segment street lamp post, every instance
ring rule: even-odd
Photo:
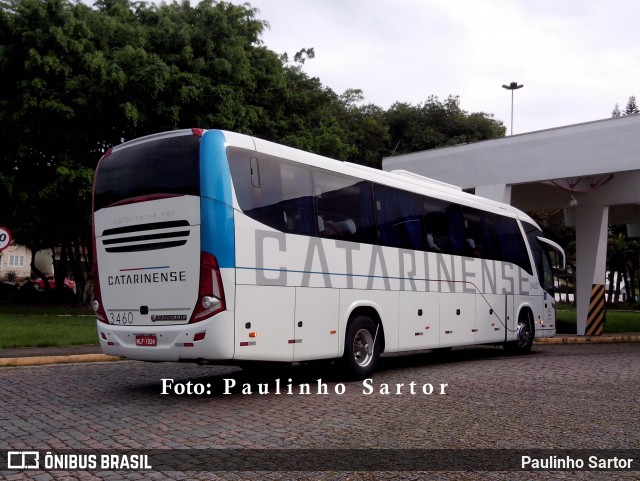
[[[516,82],[512,82],[508,85],[504,84],[501,86],[506,89],[511,91],[511,97],[512,95],[511,102],[511,134],[509,135],[513,135],[513,94],[514,90],[519,89],[523,87],[523,84],[519,84]]]

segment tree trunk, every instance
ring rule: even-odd
[[[628,301],[631,305],[636,302],[636,274],[637,270],[636,268],[635,261],[632,261],[632,264],[628,274],[629,274],[628,295]]]
[[[620,296],[620,292],[621,280],[622,277],[618,271],[618,275],[616,277],[615,298],[615,304],[619,303]]]
[[[609,280],[608,296],[607,299],[609,304],[613,304],[614,281],[614,273],[611,269],[608,274]]]
[[[65,286],[65,280],[67,275],[68,267],[68,258],[67,254],[68,246],[68,241],[64,240],[60,246],[60,259],[58,263],[54,265],[55,279],[56,293],[57,297],[62,298]]]
[[[86,269],[83,269],[83,257],[80,242],[76,241],[70,247],[69,251],[74,278],[76,285],[76,292],[75,299],[82,304],[86,304],[84,297],[86,282]]]

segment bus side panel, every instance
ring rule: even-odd
[[[295,336],[294,327],[295,288],[280,286],[261,286],[237,285],[236,291],[235,326],[236,340],[235,359],[242,360],[258,360],[292,362]]]
[[[481,294],[479,293],[477,297],[476,310],[476,343],[485,343],[502,342],[505,338],[505,327],[507,324],[507,303],[506,299],[511,296],[491,294]]]
[[[399,327],[399,346],[401,350],[408,350],[437,348],[439,345],[439,332],[440,318],[439,293],[409,292],[400,292],[399,311],[398,310]]]
[[[475,344],[476,293],[442,293],[440,296],[440,346],[445,347]]]
[[[310,288],[298,288],[296,289],[295,310],[295,328],[294,361],[334,358],[338,356],[340,335],[338,335],[340,290],[336,289]]]

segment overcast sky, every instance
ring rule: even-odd
[[[260,10],[258,17],[271,25],[262,37],[266,46],[278,53],[288,53],[290,58],[302,48],[314,47],[316,58],[305,63],[303,70],[339,94],[352,87],[363,90],[366,102],[386,108],[397,101],[419,104],[434,94],[442,100],[451,95],[459,95],[464,111],[492,113],[510,129],[511,92],[500,87],[515,81],[525,86],[514,93],[514,134],[607,118],[617,102],[623,110],[630,95],[640,96],[640,33],[640,0],[249,0],[250,5]]]

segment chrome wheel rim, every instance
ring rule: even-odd
[[[362,328],[355,334],[353,342],[353,358],[356,364],[361,367],[365,367],[369,365],[373,358],[373,346],[374,342],[373,337],[369,330]]]
[[[518,346],[523,347],[527,346],[531,340],[531,335],[532,335],[531,331],[526,323],[521,323],[518,325],[517,342]]]

